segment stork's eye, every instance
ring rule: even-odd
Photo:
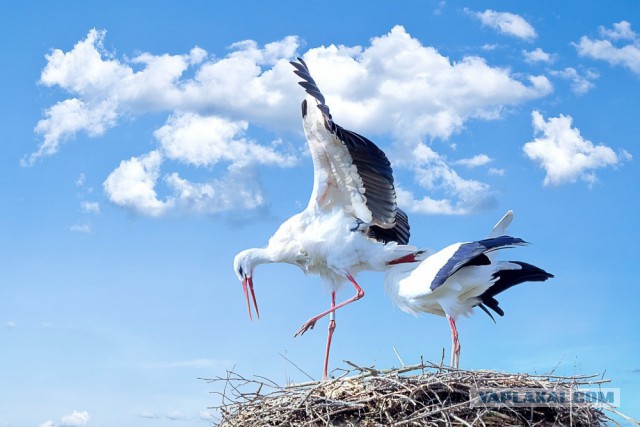
[[[242,267],[239,267],[239,274],[242,278],[243,274],[243,270]]]
[[[302,115],[303,118],[306,117],[307,113],[307,99],[303,100],[301,105]]]

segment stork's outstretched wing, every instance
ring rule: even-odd
[[[295,68],[294,73],[303,79],[300,84],[312,98],[303,102],[303,120],[312,120],[316,115],[318,119],[314,125],[313,132],[305,129],[314,165],[314,191],[312,198],[322,208],[333,208],[338,202],[347,211],[371,227],[368,232],[370,236],[381,241],[396,241],[401,244],[409,243],[409,225],[407,216],[397,208],[393,174],[390,163],[384,152],[371,141],[365,137],[341,127],[334,122],[324,97],[311,75],[307,65],[302,58],[298,58],[298,62],[290,62]]]

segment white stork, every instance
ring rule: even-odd
[[[407,245],[410,233],[407,215],[397,207],[392,169],[386,155],[372,141],[334,123],[328,107],[304,60],[298,57],[298,62],[290,62],[295,68],[294,72],[304,80],[298,83],[305,89],[308,95],[302,103],[302,121],[314,167],[314,180],[312,193],[307,208],[285,221],[270,239],[266,247],[249,249],[239,253],[234,259],[234,269],[243,287],[250,317],[252,316],[249,292],[259,318],[259,314],[253,287],[253,269],[259,264],[281,262],[296,265],[306,273],[318,274],[330,285],[331,305],[329,309],[311,318],[300,327],[295,336],[302,335],[324,316],[330,315],[329,329],[324,360],[323,379],[327,378],[328,360],[332,336],[335,328],[335,310],[364,297],[364,292],[354,278],[358,272],[366,270],[384,271],[392,264],[415,261],[416,248]],[[348,280],[357,291],[353,297],[336,305],[336,292]]]
[[[495,259],[497,250],[527,244],[524,240],[505,235],[506,229],[512,220],[514,214],[510,210],[496,225],[487,239],[471,242],[453,244],[427,257],[419,263],[394,265],[387,272],[385,282],[386,291],[402,310],[415,316],[428,313],[446,317],[450,326],[452,339],[451,366],[457,368],[459,364],[460,346],[456,324],[456,318],[461,315],[469,315],[475,306],[479,307],[495,321],[487,307],[502,317],[504,313],[494,296],[518,284],[529,281],[545,281],[554,276],[530,264],[518,261],[499,261]]]

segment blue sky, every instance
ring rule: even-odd
[[[306,59],[339,124],[369,137],[386,151],[394,166],[400,204],[410,215],[413,244],[437,250],[453,242],[483,238],[508,208],[516,213],[510,232],[532,243],[507,255],[540,266],[557,276],[549,282],[522,285],[500,297],[506,315],[494,324],[481,313],[458,322],[462,346],[461,367],[515,372],[602,373],[621,389],[622,411],[640,419],[640,347],[636,308],[640,293],[634,279],[639,258],[637,137],[640,88],[640,13],[634,2],[554,2],[457,2],[449,1],[280,3],[277,8],[266,2],[74,2],[2,4],[0,16],[2,79],[0,268],[0,426],[209,426],[214,386],[197,379],[217,376],[232,368],[245,375],[261,375],[282,383],[307,379],[283,355],[315,378],[320,377],[327,322],[295,340],[292,335],[307,318],[329,307],[329,297],[321,281],[285,264],[257,267],[254,279],[262,319],[250,323],[240,286],[231,267],[234,255],[242,249],[263,246],[282,221],[305,207],[311,190],[312,170],[300,123],[299,105],[304,95],[287,61],[299,54]],[[384,290],[382,273],[360,274],[366,298],[338,312],[330,369],[344,366],[341,360],[396,367],[395,347],[407,364],[424,358],[437,361],[450,342],[447,322],[435,316],[413,318],[393,307]]]

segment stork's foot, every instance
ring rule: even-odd
[[[311,318],[301,326],[299,330],[295,333],[294,337],[296,337],[300,335],[302,335],[310,329],[313,329],[318,319],[319,318]]]

